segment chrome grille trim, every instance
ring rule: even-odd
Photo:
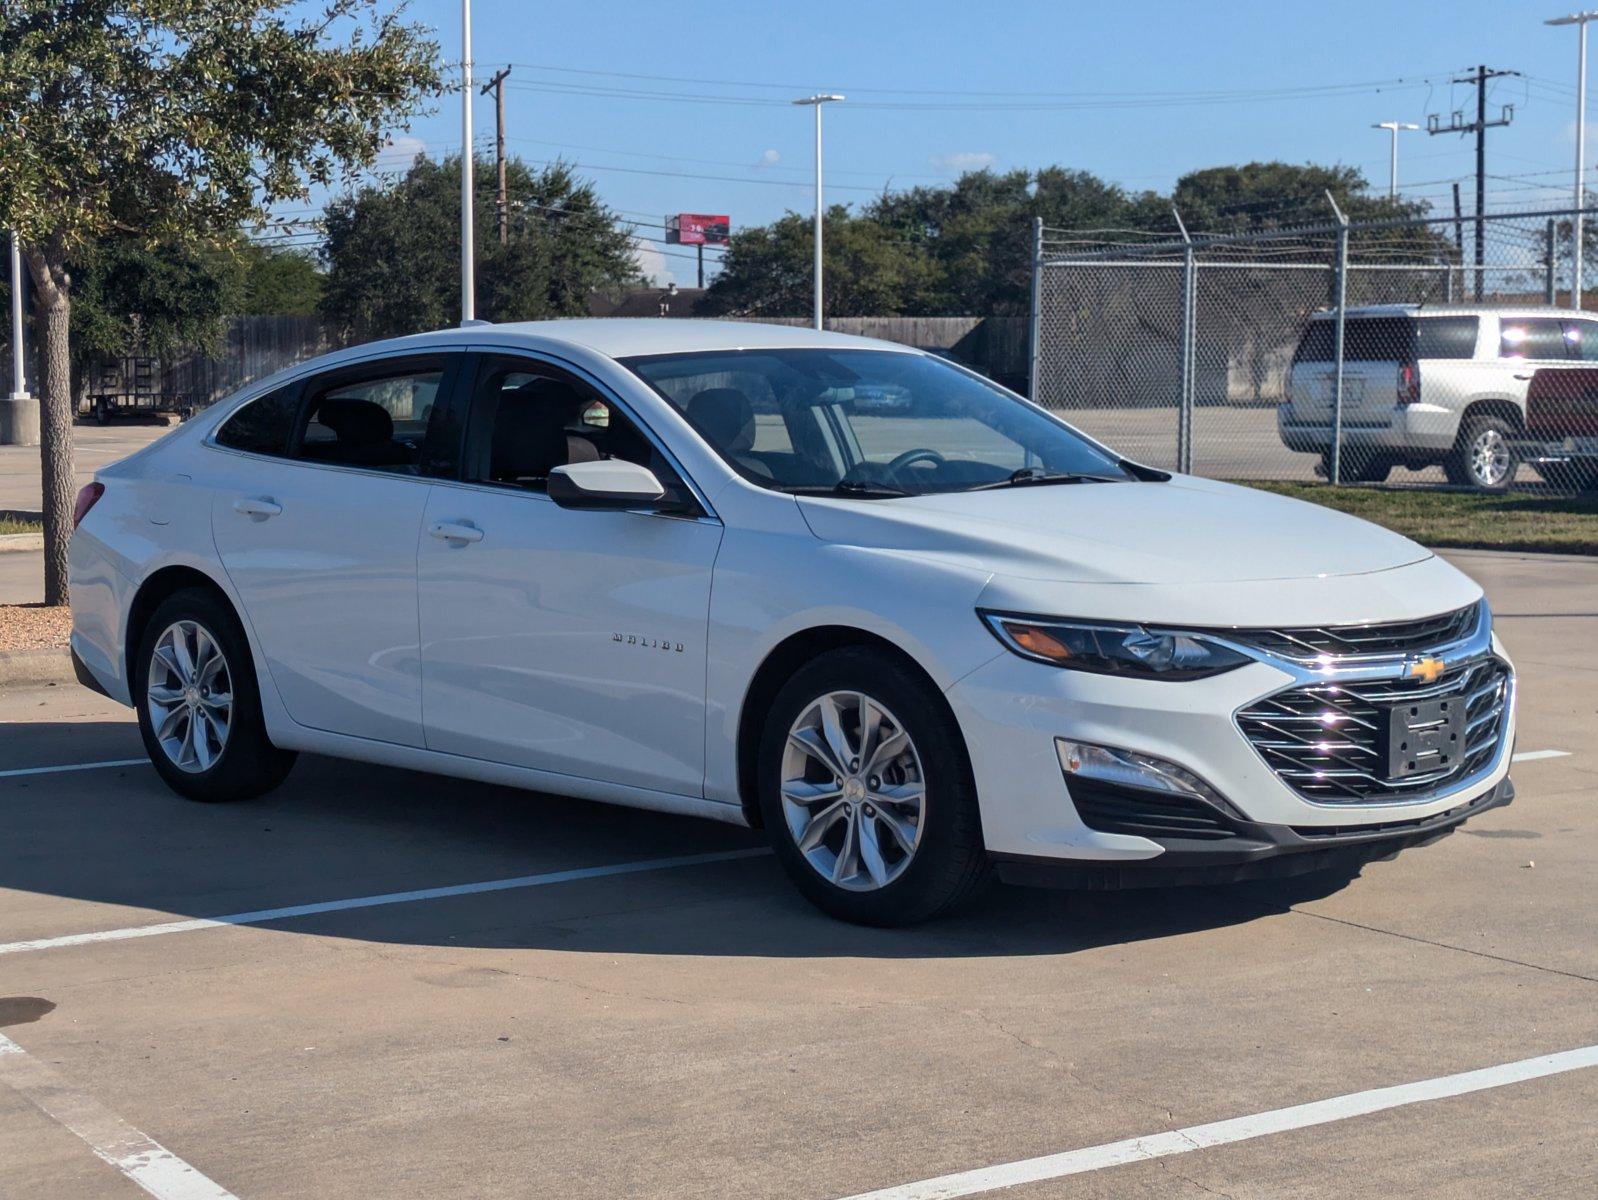
[[[1489,653],[1461,662],[1435,683],[1423,685],[1396,678],[1328,678],[1303,681],[1246,705],[1234,715],[1239,730],[1276,775],[1304,799],[1330,805],[1422,802],[1472,783],[1495,768],[1504,752],[1514,679],[1507,664]],[[1465,748],[1457,764],[1449,769],[1394,779],[1384,777],[1378,733],[1383,727],[1382,705],[1457,695],[1466,698]],[[1327,737],[1314,737],[1315,730],[1326,730]]]
[[[1430,652],[1471,637],[1485,618],[1485,604],[1478,602],[1459,609],[1422,619],[1354,625],[1239,629],[1214,631],[1230,641],[1274,657],[1305,664],[1350,664],[1398,658]]]

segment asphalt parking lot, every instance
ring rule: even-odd
[[[1598,1180],[1598,561],[1464,553],[1449,556],[1485,583],[1521,672],[1518,799],[1441,842],[1347,877],[1164,892],[1076,894],[997,889],[960,917],[907,931],[870,931],[829,922],[796,896],[754,836],[722,826],[306,757],[280,792],[248,804],[204,808],[175,798],[144,765],[131,714],[76,687],[0,692],[0,1195],[31,1198],[172,1197],[802,1197],[1001,1195],[1011,1197],[1593,1196]]]

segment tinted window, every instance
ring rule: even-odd
[[[681,412],[713,449],[749,480],[781,489],[828,489],[843,483],[918,493],[949,492],[1004,481],[1019,470],[1129,478],[1116,459],[1054,419],[991,384],[931,356],[887,351],[815,349],[734,351],[641,357],[624,362]]]
[[[628,416],[587,385],[541,369],[524,359],[497,359],[482,364],[471,408],[478,446],[471,479],[543,492],[550,472],[557,466],[610,459],[629,461],[649,468],[667,489],[668,500],[686,492],[669,463]]]
[[[1421,359],[1471,359],[1474,355],[1478,335],[1479,317],[1458,316],[1420,318],[1416,320],[1416,356]]]
[[[1566,340],[1572,355],[1584,361],[1591,362],[1598,361],[1598,323],[1584,320],[1566,322]]]
[[[312,387],[298,457],[314,461],[406,473],[419,473],[424,447],[443,379],[443,367],[433,365],[408,371],[394,371]]]
[[[1536,318],[1532,319],[1504,319],[1501,324],[1500,356],[1504,358],[1535,359],[1563,359],[1567,357],[1564,323],[1557,319]]]
[[[299,389],[297,383],[275,391],[248,403],[227,419],[216,434],[217,445],[254,453],[279,456],[287,455],[295,419]]]
[[[1351,317],[1345,320],[1344,347],[1345,362],[1388,361],[1398,362],[1413,361],[1416,354],[1416,321],[1407,317]],[[1295,356],[1295,362],[1334,362],[1336,322],[1331,319],[1317,319],[1307,326]]]

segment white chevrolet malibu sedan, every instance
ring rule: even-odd
[[[762,827],[797,887],[823,910],[849,920],[896,925],[949,910],[988,877],[1101,889],[1343,869],[1434,838],[1513,796],[1514,677],[1478,585],[1429,552],[1395,534],[1317,506],[1135,464],[984,378],[927,353],[870,340],[741,322],[576,321],[466,328],[359,347],[309,362],[245,390],[99,475],[80,495],[71,558],[74,654],[82,682],[134,707],[151,761],[175,791],[201,801],[241,800],[278,785],[301,750]]]

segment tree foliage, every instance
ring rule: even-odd
[[[884,194],[854,212],[840,205],[829,210],[825,234],[826,308],[828,315],[932,315],[1023,314],[1029,309],[1033,223],[1040,218],[1052,230],[1141,232],[1178,238],[1173,203],[1192,232],[1237,233],[1333,221],[1328,191],[1353,221],[1423,215],[1425,205],[1373,196],[1357,168],[1272,163],[1210,168],[1181,177],[1170,195],[1129,191],[1086,172],[1054,166],[1037,171],[970,171],[949,185]],[[791,212],[772,224],[737,231],[705,304],[710,311],[754,315],[799,315],[811,307],[811,217]],[[1383,236],[1384,248],[1447,256],[1446,239],[1422,228]]]
[[[419,157],[402,178],[367,185],[331,204],[326,211],[325,280],[319,311],[347,338],[360,340],[405,334],[455,324],[460,306],[459,256],[460,158],[438,162]],[[567,165],[556,163],[536,172],[515,158],[507,164],[507,192],[512,199],[508,244],[498,242],[495,179],[480,163],[474,175],[477,311],[485,320],[510,321],[583,314],[592,291],[638,280],[632,237],[616,216],[598,200],[592,184],[578,180]]]
[[[52,605],[66,602],[66,554],[72,498],[70,321],[74,282],[71,265],[116,236],[151,246],[200,247],[225,241],[278,200],[303,197],[309,184],[329,184],[343,170],[370,162],[394,127],[403,127],[439,88],[436,44],[379,0],[327,0],[319,12],[287,0],[8,0],[0,12],[0,227],[17,231],[34,285],[36,327],[41,347],[41,448],[45,535],[45,599]]]

